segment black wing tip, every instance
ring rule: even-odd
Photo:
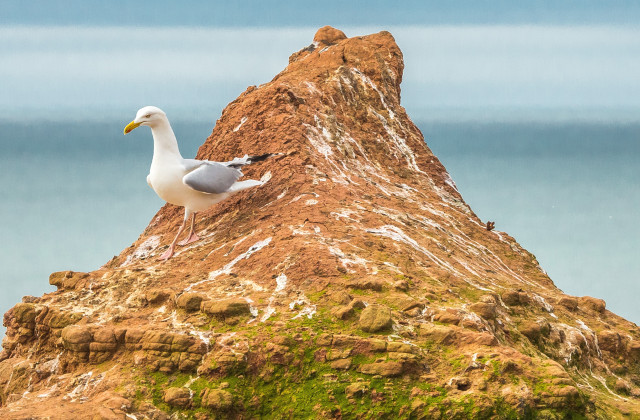
[[[250,163],[253,163],[262,161],[274,156],[280,155],[282,153],[268,153],[266,154],[249,156]]]
[[[271,157],[276,156],[283,155],[283,153],[268,153],[266,154],[258,155],[254,155],[248,156],[246,161],[241,163],[229,164],[226,165],[229,167],[238,169],[244,166],[252,164],[258,162],[263,161]]]

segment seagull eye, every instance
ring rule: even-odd
[[[150,118],[151,116],[151,114],[148,114],[144,117],[146,118]]]

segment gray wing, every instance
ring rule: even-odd
[[[240,171],[236,169],[228,167],[220,163],[207,161],[201,161],[189,159],[185,161],[185,168],[190,171],[183,178],[183,183],[195,190],[207,193],[218,194],[226,192],[242,175]]]

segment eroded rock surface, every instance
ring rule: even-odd
[[[404,57],[389,32],[350,38],[337,29],[324,27],[316,35],[312,44],[291,55],[288,66],[269,83],[250,87],[225,108],[212,133],[199,150],[198,158],[217,160],[269,152],[282,155],[245,169],[248,178],[268,180],[265,186],[245,191],[203,213],[196,225],[202,240],[181,248],[169,262],[158,262],[182,219],[182,210],[168,204],[161,209],[135,243],[95,272],[54,272],[49,281],[58,291],[17,304],[3,317],[7,332],[0,355],[0,418],[19,418],[359,418],[455,418],[513,416],[612,418],[640,412],[640,332],[637,326],[606,310],[605,302],[597,298],[567,296],[557,289],[532,256],[506,233],[488,229],[465,203],[450,177],[399,103]]]

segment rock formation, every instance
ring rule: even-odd
[[[249,178],[271,177],[265,186],[243,192],[203,213],[197,227],[203,239],[180,249],[169,262],[157,262],[182,219],[181,209],[168,205],[160,210],[136,242],[95,272],[54,272],[49,281],[59,289],[40,297],[26,297],[4,315],[7,332],[0,357],[0,417],[5,418],[317,418],[564,418],[575,414],[591,418],[613,418],[640,414],[640,329],[605,309],[604,300],[567,296],[557,289],[533,256],[506,233],[488,229],[463,200],[450,177],[399,103],[404,57],[389,32],[350,38],[334,28],[320,28],[312,44],[291,56],[287,67],[269,83],[249,88],[225,108],[211,135],[198,151],[198,159],[228,160],[238,155],[282,152],[281,156],[246,169]]]

